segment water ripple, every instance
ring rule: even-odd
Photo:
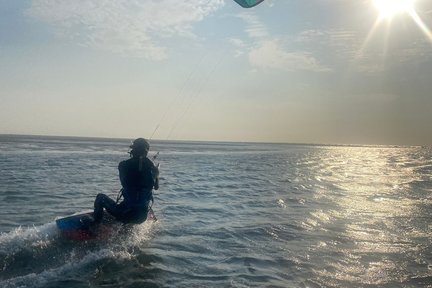
[[[0,287],[410,287],[429,286],[432,282],[431,235],[432,195],[431,191],[432,150],[420,147],[346,146],[317,146],[274,144],[159,142],[152,143],[153,150],[161,152],[158,159],[162,166],[161,190],[156,193],[154,209],[159,220],[155,225],[144,224],[127,235],[119,235],[104,242],[69,243],[58,237],[53,220],[57,217],[91,209],[94,196],[102,191],[116,197],[118,189],[117,163],[126,156],[128,140],[25,137],[2,137],[0,144]]]

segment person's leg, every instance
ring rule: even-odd
[[[96,197],[94,204],[94,221],[99,224],[102,219],[103,215],[103,209],[105,208],[107,212],[117,218],[119,216],[120,212],[118,206],[115,201],[108,197],[107,195],[103,194],[98,194]]]

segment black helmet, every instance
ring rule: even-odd
[[[132,145],[130,145],[130,149],[131,147],[132,151],[135,151],[141,153],[148,152],[150,148],[148,141],[143,138],[137,138],[137,139],[133,141]]]

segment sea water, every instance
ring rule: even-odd
[[[432,287],[432,150],[424,147],[348,146],[152,141],[150,156],[160,152],[155,161],[161,164],[160,190],[156,192],[153,208],[159,221],[136,226],[131,232],[98,241],[74,242],[62,238],[55,226],[56,218],[92,209],[94,198],[100,192],[116,198],[119,188],[117,164],[128,157],[129,140],[16,136],[0,136],[0,287],[391,287]]]

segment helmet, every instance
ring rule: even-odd
[[[143,153],[144,152],[148,152],[150,148],[148,141],[143,138],[137,138],[137,139],[133,141],[132,145],[130,145],[130,148],[134,151]]]

